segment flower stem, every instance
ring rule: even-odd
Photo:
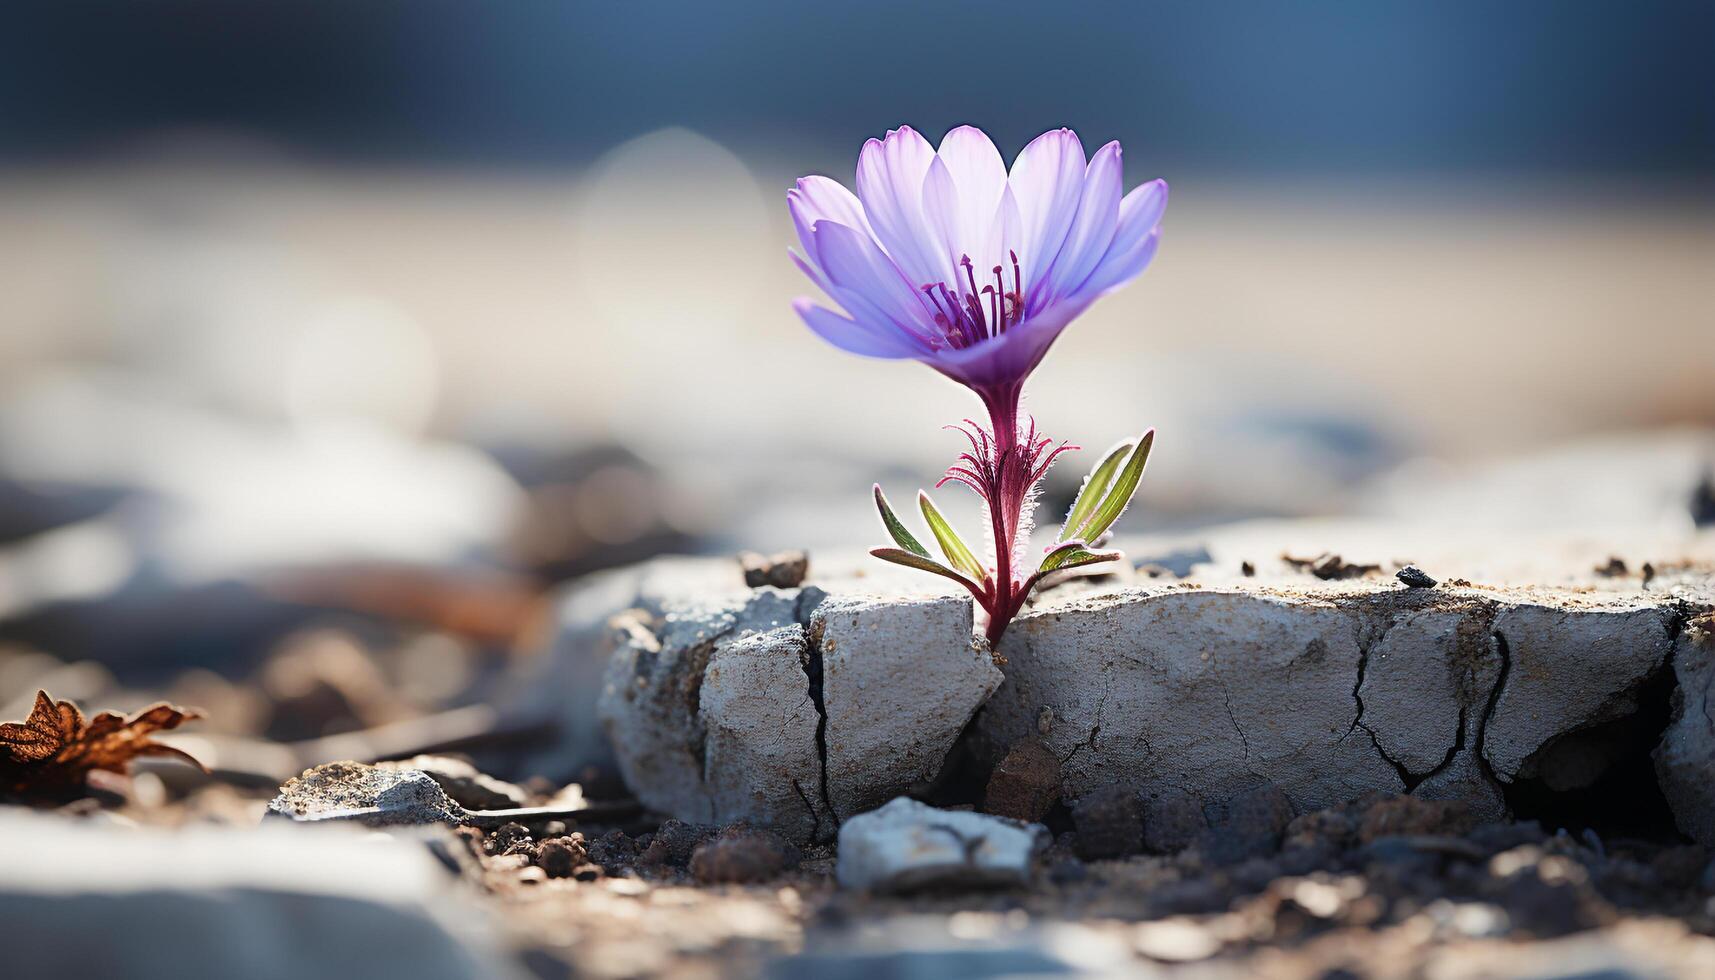
[[[995,552],[995,583],[987,609],[988,619],[986,634],[992,648],[997,646],[1007,626],[1020,607],[1023,597],[1015,594],[1013,559],[1024,501],[1030,490],[1029,460],[1018,444],[1018,418],[1022,384],[1013,384],[980,392],[989,414],[994,441],[995,483],[989,505]]]

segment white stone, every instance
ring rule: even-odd
[[[879,809],[850,818],[840,827],[837,876],[842,887],[877,891],[907,891],[929,887],[989,887],[1027,884],[1033,859],[1048,839],[1046,828],[979,813],[937,809],[901,796]]]

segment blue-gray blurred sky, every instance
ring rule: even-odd
[[[1068,124],[1092,139],[1125,135],[1160,168],[1215,173],[1592,173],[1707,178],[1715,160],[1715,5],[1687,0],[1387,3],[920,3],[897,0],[827,3],[598,2],[489,4],[432,0],[351,3],[13,0],[0,41],[0,156],[15,162],[106,154],[167,128],[215,128],[257,135],[316,159],[492,165],[585,163],[616,143],[666,125],[686,125],[740,151],[806,153],[829,169],[849,167],[850,140],[908,121],[933,134],[965,120],[985,126],[1009,153],[1042,129]]]

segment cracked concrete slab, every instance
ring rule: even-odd
[[[1481,817],[1501,817],[1514,784],[1559,790],[1584,785],[1636,757],[1614,757],[1607,733],[1646,699],[1659,706],[1674,681],[1676,637],[1688,619],[1715,602],[1714,579],[1692,564],[1644,589],[1638,580],[1544,587],[1474,586],[1454,578],[1435,588],[1409,589],[1384,576],[1322,583],[1307,576],[1140,584],[1136,575],[1072,583],[1044,595],[1013,624],[994,661],[972,640],[971,603],[851,563],[820,559],[816,589],[747,592],[697,560],[646,572],[634,594],[643,607],[607,621],[608,686],[601,711],[631,785],[649,805],[689,820],[720,821],[730,814],[777,825],[796,839],[828,839],[838,821],[934,781],[961,736],[991,760],[1021,737],[1040,738],[1061,764],[1068,799],[1111,785],[1175,787],[1210,805],[1265,781],[1281,787],[1300,810],[1342,802],[1376,789],[1467,801]],[[779,692],[739,711],[741,687]],[[1715,810],[1715,802],[1682,792],[1697,813]]]

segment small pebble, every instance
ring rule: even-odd
[[[754,588],[773,586],[777,588],[796,588],[802,584],[807,574],[809,561],[807,553],[801,550],[792,550],[770,555],[747,551],[738,556],[747,586]]]
[[[1432,588],[1439,584],[1437,580],[1415,565],[1407,565],[1396,572],[1396,578],[1410,588]]]

